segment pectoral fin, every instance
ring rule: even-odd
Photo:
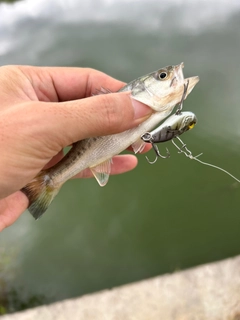
[[[111,170],[111,167],[112,159],[109,159],[94,167],[91,167],[90,169],[100,186],[104,186],[107,184]]]
[[[140,138],[131,145],[135,154],[142,151],[144,148],[146,143]]]

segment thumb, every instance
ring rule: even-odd
[[[133,99],[129,93],[123,92],[125,93],[116,93],[94,96],[84,99],[58,103],[52,103],[50,108],[47,103],[47,112],[44,112],[44,130],[49,131],[49,135],[57,136],[62,147],[83,139],[94,136],[102,136],[121,132],[129,129],[139,124],[151,115],[152,109],[141,103]]]

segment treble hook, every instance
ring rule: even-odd
[[[160,154],[159,150],[156,144],[154,144],[153,139],[153,138],[150,132],[147,132],[141,136],[141,138],[144,142],[151,143],[152,146],[154,151],[155,151],[156,155],[156,157],[154,161],[150,161],[146,155],[146,157],[147,161],[151,164],[153,164],[157,161],[158,157],[160,157],[164,159],[168,158],[170,157],[170,153],[168,149],[166,148],[167,155],[165,156]]]
[[[186,97],[188,87],[189,83],[189,79],[185,85],[184,83],[184,89],[183,94],[181,100],[179,104],[179,106],[175,113],[177,115],[179,115],[181,112],[183,108],[183,104],[184,100]]]

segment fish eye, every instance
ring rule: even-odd
[[[167,71],[169,70],[163,69],[159,70],[155,73],[155,76],[154,74],[155,79],[163,81],[168,79],[170,74],[171,73]]]
[[[165,79],[167,77],[167,73],[164,71],[160,73],[159,76],[160,79]]]

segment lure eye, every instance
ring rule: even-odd
[[[194,128],[195,124],[196,123],[193,123],[189,125],[188,128],[189,129],[190,129]]]

